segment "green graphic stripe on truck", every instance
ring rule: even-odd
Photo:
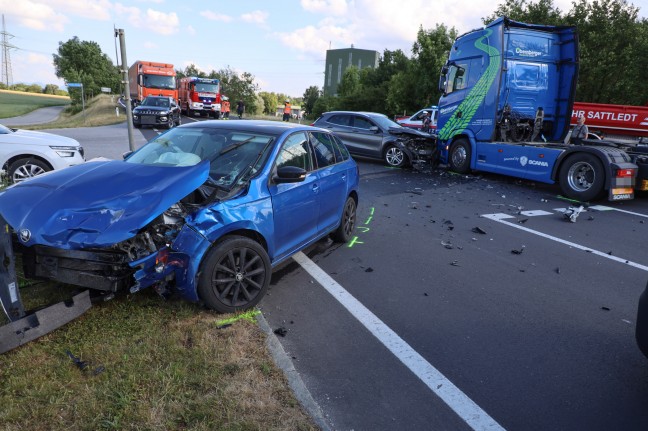
[[[493,61],[493,57],[500,55],[500,52],[495,48],[483,43],[493,32],[489,29],[484,36],[478,39],[475,43],[475,47],[485,52],[489,55],[489,64],[485,72],[474,87],[470,91],[464,100],[458,107],[448,121],[439,132],[438,136],[442,140],[446,140],[464,131],[472,119],[476,112],[478,107],[481,105],[497,74],[499,63],[498,61]],[[461,118],[456,116],[461,111]]]

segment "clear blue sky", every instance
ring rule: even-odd
[[[10,50],[13,82],[65,85],[54,74],[51,55],[57,52],[58,44],[77,36],[82,40],[97,42],[105,54],[115,61],[114,27],[125,29],[129,65],[137,59],[173,63],[177,69],[184,69],[190,62],[206,72],[230,66],[235,71],[251,73],[262,91],[279,92],[298,98],[311,85],[323,87],[325,50],[351,47],[380,51],[401,49],[409,56],[419,28],[432,29],[438,24],[454,27],[461,33],[482,26],[481,18],[490,15],[503,0],[411,0],[407,1],[389,0],[202,0],[0,0],[0,11],[5,17],[6,31],[14,36],[8,41],[18,49]],[[640,15],[646,17],[648,0],[633,0],[633,4],[641,8]],[[571,0],[554,0],[554,5],[567,12],[571,6]]]

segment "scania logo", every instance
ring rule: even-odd
[[[526,156],[522,156],[521,158],[520,156],[520,163],[522,166],[526,166],[527,162],[528,162],[528,158]]]
[[[20,229],[19,233],[19,237],[20,239],[23,243],[27,243],[31,238],[31,232],[27,229]]]

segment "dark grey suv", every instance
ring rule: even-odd
[[[354,155],[384,160],[389,166],[398,167],[407,166],[410,162],[409,157],[396,142],[403,134],[406,128],[405,128],[390,119],[384,114],[368,112],[332,111],[325,113],[315,121],[312,125],[330,130],[341,139],[350,152]],[[419,133],[410,129],[406,129],[412,132]]]

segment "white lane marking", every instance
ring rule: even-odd
[[[521,211],[520,214],[526,216],[531,216],[531,217],[535,216],[552,215],[553,213],[542,210],[532,210],[528,211]]]
[[[463,420],[474,430],[504,430],[504,428],[500,425],[427,361],[368,309],[306,256],[301,251],[292,256],[294,260],[298,263],[386,347],[456,413]]]
[[[647,266],[634,262],[596,250],[556,237],[537,231],[528,228],[505,220],[505,218],[511,218],[506,214],[499,213],[501,214],[490,214],[482,215],[482,217],[522,230],[535,235],[561,243],[590,253],[634,267],[648,272],[648,266]]]
[[[598,211],[615,211],[647,218],[648,218],[648,215],[620,209],[616,208],[599,205],[600,206],[593,206],[589,208]]]

